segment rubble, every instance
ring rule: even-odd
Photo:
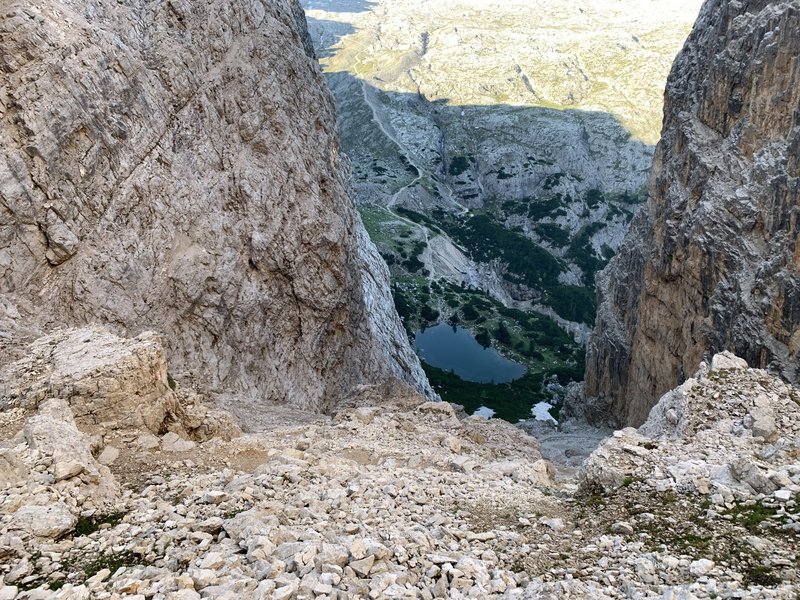
[[[5,444],[4,459],[18,465],[14,476],[5,478],[0,493],[0,596],[11,598],[246,598],[365,598],[795,598],[798,591],[797,546],[800,518],[796,497],[800,489],[800,392],[759,370],[703,368],[696,377],[664,397],[641,430],[617,430],[587,459],[576,481],[543,459],[537,441],[504,421],[462,415],[450,405],[408,398],[382,406],[365,404],[376,395],[366,390],[331,416],[294,414],[255,433],[193,441],[172,431],[158,438],[147,430],[78,431],[65,399],[44,400]],[[774,442],[754,430],[754,407],[776,414]]]

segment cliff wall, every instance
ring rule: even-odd
[[[127,336],[151,329],[160,332],[176,376],[207,392],[248,400],[248,410],[267,400],[322,411],[355,385],[399,377],[426,394],[431,391],[394,310],[388,288],[388,271],[365,234],[347,193],[340,162],[333,104],[313,55],[300,7],[292,0],[181,1],[39,0],[6,3],[0,14],[0,325],[5,339],[67,325],[100,322]]]
[[[695,26],[674,64],[667,86],[662,139],[657,147],[649,187],[649,200],[634,222],[617,256],[597,280],[599,307],[595,330],[588,346],[585,411],[590,419],[639,426],[660,396],[692,374],[702,359],[722,350],[733,350],[753,367],[768,368],[795,382],[798,377],[800,342],[800,243],[798,239],[800,180],[800,4],[797,0],[769,1],[707,0]]]

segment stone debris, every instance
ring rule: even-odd
[[[212,438],[180,453],[163,445],[142,449],[142,434],[105,431],[120,456],[107,468],[96,461],[61,482],[54,478],[56,442],[42,435],[18,438],[9,451],[29,477],[5,483],[0,495],[0,593],[12,598],[352,598],[747,598],[794,599],[798,591],[797,550],[800,516],[795,497],[800,489],[798,392],[760,370],[711,370],[665,398],[642,429],[617,431],[590,456],[577,481],[556,479],[542,458],[535,440],[507,422],[473,417],[458,419],[451,405],[405,401],[385,406],[350,406],[327,418],[289,420],[231,440]],[[749,410],[762,395],[776,416],[777,447],[768,460],[756,457],[769,443],[747,427]],[[64,400],[44,402],[22,429],[60,413],[69,422]],[[681,400],[681,421],[660,435],[648,435]],[[64,436],[87,462],[92,444],[91,435]],[[759,475],[776,486],[767,495],[752,488]],[[115,491],[101,504],[95,494],[99,487]],[[87,475],[94,468],[101,482]],[[177,444],[184,438],[164,435]]]
[[[601,444],[580,469],[578,497],[586,498],[606,512],[627,514],[627,521],[613,523],[607,518],[595,518],[588,521],[608,523],[609,532],[630,536],[635,533],[660,545],[673,544],[693,558],[688,564],[690,574],[714,583],[711,588],[692,588],[692,593],[702,597],[790,597],[798,591],[797,544],[800,539],[800,507],[795,500],[800,490],[800,390],[760,370],[747,368],[746,363],[728,353],[714,357],[711,368],[702,364],[696,375],[663,396],[641,428],[619,430]],[[739,581],[749,585],[748,592],[724,584],[733,572]],[[755,411],[762,417],[752,418]]]

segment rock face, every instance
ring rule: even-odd
[[[598,278],[598,319],[587,353],[586,393],[590,416],[633,425],[641,424],[659,396],[691,374],[703,358],[725,349],[734,351],[752,366],[768,368],[793,381],[797,380],[800,345],[800,243],[798,237],[800,166],[800,1],[744,2],[708,0],[693,31],[675,63],[667,85],[663,135],[655,156],[648,203],[635,220],[619,254]]]
[[[333,104],[313,57],[299,7],[291,0],[263,3],[257,0],[121,4],[104,0],[11,2],[0,17],[0,68],[4,74],[0,90],[0,200],[3,206],[0,221],[0,326],[8,338],[25,327],[45,331],[55,325],[101,322],[128,336],[150,328],[161,334],[177,377],[204,391],[229,393],[256,402],[277,401],[315,410],[328,409],[337,397],[355,385],[397,376],[425,393],[431,393],[390,301],[387,270],[365,235],[346,192],[339,158]]]

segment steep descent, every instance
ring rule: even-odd
[[[677,57],[667,84],[663,133],[654,160],[647,204],[634,221],[619,254],[597,280],[599,310],[595,330],[587,351],[586,412],[589,419],[640,425],[659,396],[690,375],[705,355],[728,349],[745,358],[751,366],[769,368],[796,382],[800,347],[800,243],[798,237],[800,178],[800,1],[761,1],[707,0],[683,50]]]
[[[339,156],[333,103],[313,56],[302,13],[294,0],[263,2],[256,0],[151,3],[142,0],[121,4],[107,0],[38,0],[9,3],[0,15],[0,211],[0,328],[5,339],[66,324],[104,323],[129,336],[150,328],[161,333],[177,375],[203,390],[236,398],[249,410],[267,400],[313,410],[324,409],[353,386],[397,376],[428,394],[432,394],[391,302],[387,270],[365,233],[349,198]]]

